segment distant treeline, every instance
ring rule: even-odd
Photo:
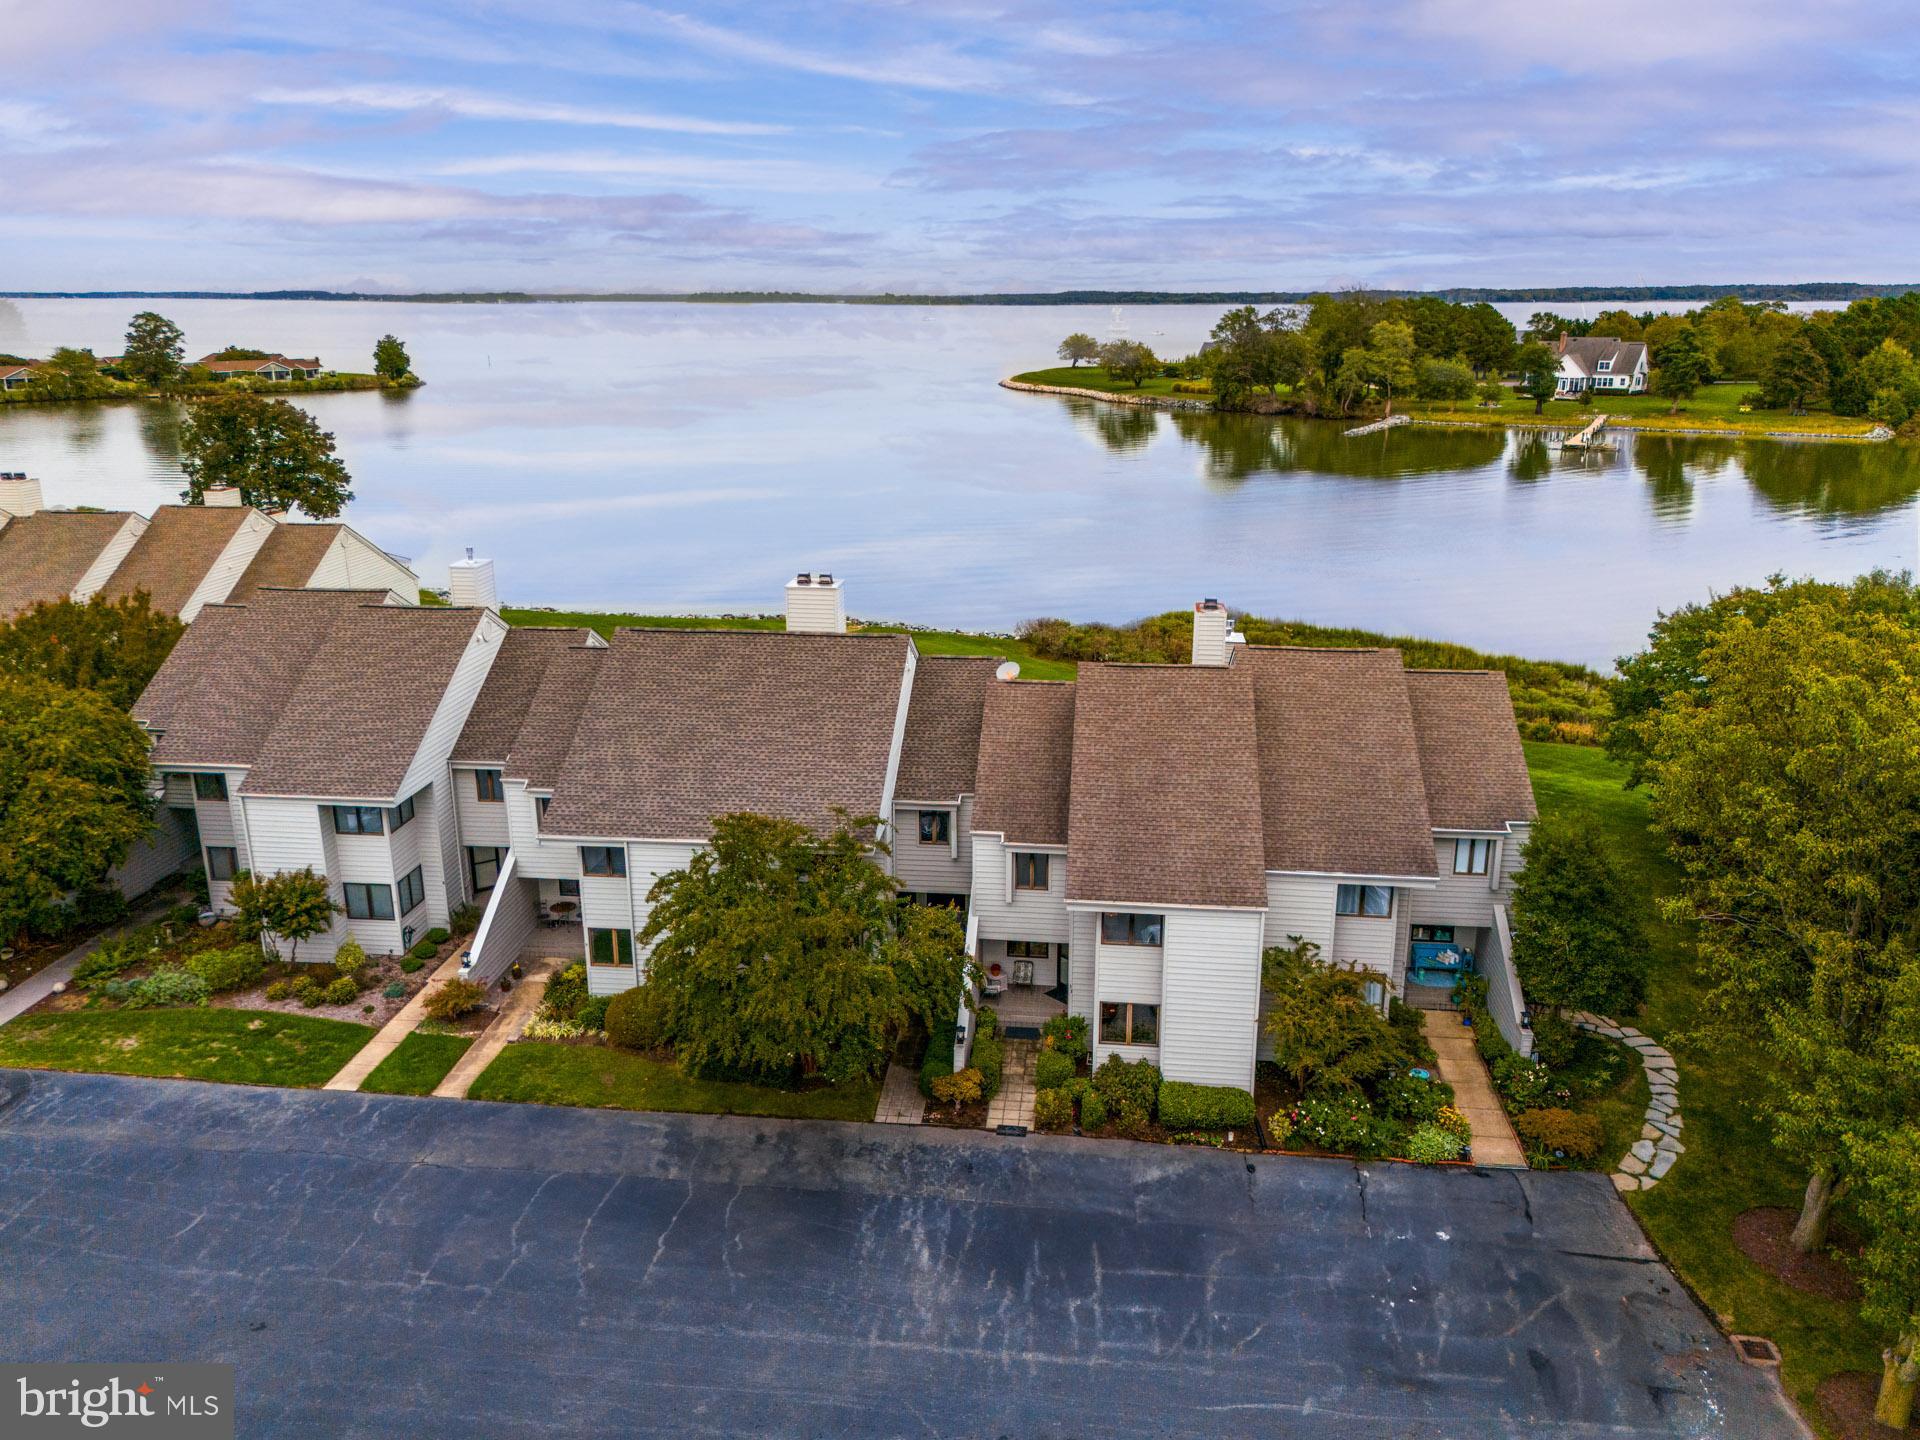
[[[512,304],[606,302],[653,303],[803,303],[868,305],[1045,306],[1098,305],[1294,304],[1326,292],[1322,290],[1177,292],[1142,290],[1071,290],[1051,292],[956,294],[844,294],[768,291],[637,293],[424,292],[407,294],[297,290],[242,292],[198,291],[0,292],[0,299],[210,299]],[[1920,283],[1803,282],[1787,284],[1453,288],[1430,290],[1372,289],[1381,298],[1435,297],[1457,302],[1548,303],[1703,301],[1732,296],[1751,301],[1843,301],[1896,296],[1920,290]]]

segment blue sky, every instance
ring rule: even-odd
[[[1377,0],[1368,4],[839,3],[666,6],[598,0],[324,0],[239,6],[212,0],[0,0],[0,280],[9,289],[157,288],[1026,290],[1083,287],[1198,288],[1656,283],[1817,279],[1920,280],[1920,53],[1910,4],[1884,0],[1560,4],[1544,0]]]

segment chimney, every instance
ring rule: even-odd
[[[23,472],[0,472],[0,511],[17,518],[33,514],[45,507],[41,483],[38,479],[31,479]]]
[[[1559,332],[1557,350],[1557,354],[1564,355],[1566,352],[1569,338],[1567,332],[1563,330]]]
[[[470,546],[464,559],[453,561],[449,567],[449,603],[456,607],[483,608],[498,609],[498,602],[493,563],[490,559],[476,559]]]
[[[828,633],[846,633],[847,627],[840,582],[830,573],[811,574],[802,572],[786,585],[786,627],[789,632]]]
[[[208,486],[203,492],[203,504],[209,507],[240,507],[244,503],[239,488],[231,486]]]
[[[1229,642],[1231,626],[1226,607],[1217,598],[1207,598],[1195,604],[1192,640],[1192,665],[1223,667],[1229,664]]]

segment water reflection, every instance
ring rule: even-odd
[[[1546,435],[1534,432],[1516,432],[1516,439],[1509,458],[1508,473],[1514,480],[1526,483],[1537,481],[1551,474],[1553,469],[1554,454]]]
[[[1151,441],[1158,431],[1158,411],[1148,407],[1123,405],[1066,397],[1065,401],[1077,427],[1096,436],[1115,454],[1124,454],[1141,449]]]
[[[1749,482],[1774,510],[1829,519],[1871,517],[1903,505],[1920,492],[1920,449],[1906,444],[1823,444],[1803,442],[1749,441],[1740,459]]]
[[[1178,411],[1168,412],[1179,435],[1202,452],[1208,481],[1237,482],[1264,473],[1308,472],[1365,478],[1390,478],[1482,469],[1497,460],[1505,447],[1505,436],[1497,430],[1404,427],[1364,436],[1347,437],[1343,421]]]

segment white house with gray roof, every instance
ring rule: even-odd
[[[1597,336],[1571,337],[1562,332],[1556,345],[1557,367],[1556,395],[1563,398],[1589,392],[1600,394],[1638,394],[1647,391],[1650,375],[1648,349],[1644,343]]]

